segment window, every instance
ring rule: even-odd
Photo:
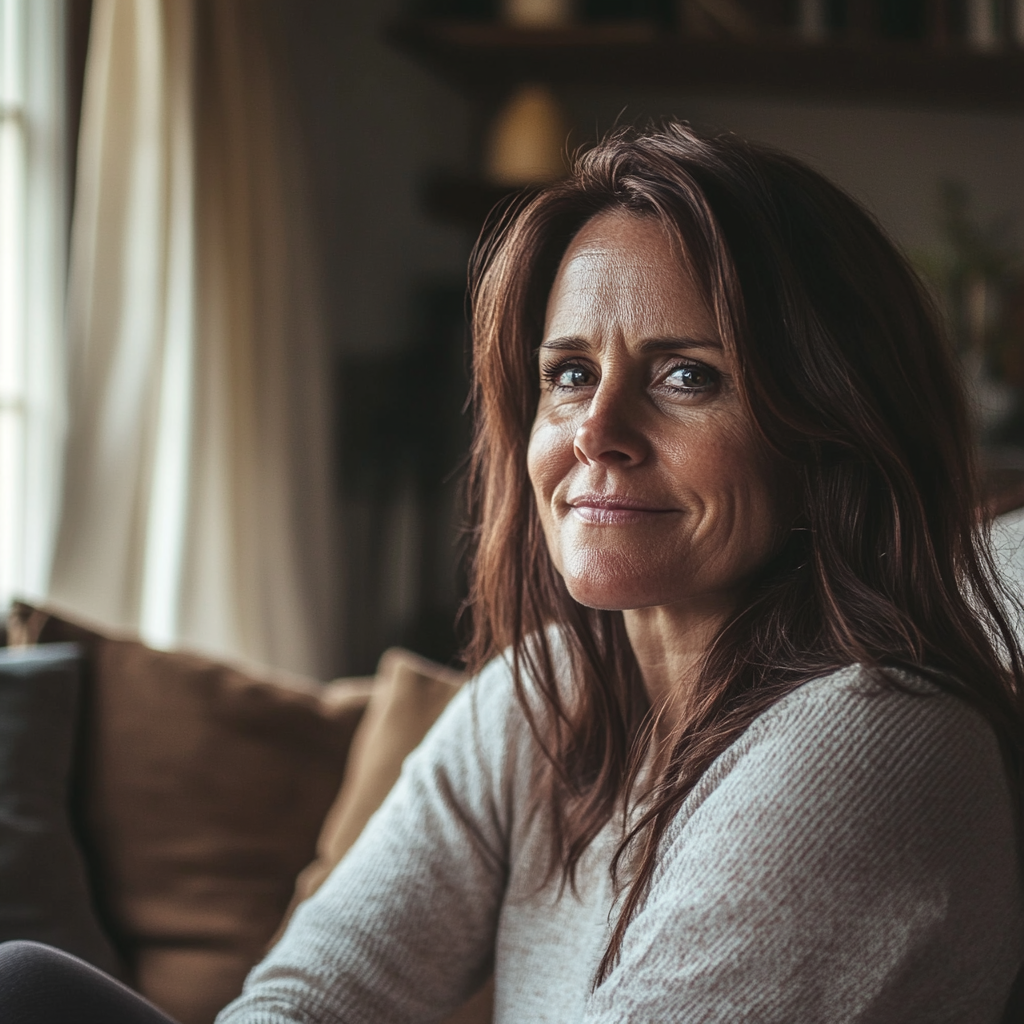
[[[64,420],[64,359],[63,326],[67,238],[64,121],[64,4],[58,0],[0,0],[0,605],[6,607],[12,596],[41,597],[46,591],[58,509],[61,446]]]

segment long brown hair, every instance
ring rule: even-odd
[[[469,473],[472,525],[469,663],[476,669],[501,650],[510,650],[517,693],[547,759],[539,793],[552,823],[552,867],[572,886],[579,857],[634,788],[652,736],[652,714],[620,613],[587,609],[572,600],[548,556],[526,468],[526,447],[539,396],[537,357],[547,299],[559,262],[575,232],[595,214],[611,208],[656,218],[673,234],[736,362],[742,395],[765,444],[790,466],[800,490],[796,526],[706,652],[689,711],[658,777],[644,795],[644,811],[618,850],[613,870],[629,855],[630,875],[623,908],[597,977],[601,980],[616,961],[625,930],[648,892],[662,834],[702,772],[764,710],[804,681],[857,661],[884,677],[887,667],[916,668],[975,706],[993,724],[1017,787],[1024,729],[1022,660],[979,523],[973,435],[956,365],[926,290],[871,216],[822,176],[789,156],[729,136],[705,137],[678,122],[646,131],[620,130],[577,159],[569,178],[521,201],[485,229],[471,263],[475,435]],[[557,678],[550,626],[557,625],[571,666],[571,682]]]

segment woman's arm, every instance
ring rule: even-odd
[[[648,901],[627,932],[620,963],[591,997],[586,1024],[632,1021],[780,1024],[866,1022],[998,1022],[1024,952],[1024,920],[1014,807],[993,733],[977,714],[949,696],[917,696],[878,689],[855,668],[841,684],[821,679],[797,691],[756,722],[701,780],[665,841],[663,858]]]
[[[512,794],[507,791],[525,729],[503,665],[495,663],[459,693],[414,754],[408,758],[398,783],[354,846],[317,893],[299,908],[281,941],[249,976],[242,996],[218,1016],[218,1024],[284,1024],[318,1022],[423,1022],[439,1019],[462,1002],[487,976],[491,963],[497,916],[507,874],[507,841]]]

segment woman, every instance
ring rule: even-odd
[[[571,178],[524,203],[487,236],[475,257],[473,289],[475,439],[471,479],[474,502],[473,665],[486,667],[407,764],[403,779],[361,839],[220,1021],[438,1020],[496,968],[496,1021],[1000,1021],[1024,953],[1024,915],[1018,849],[1021,656],[998,606],[977,534],[970,433],[956,374],[919,283],[870,218],[819,176],[788,157],[670,125],[659,133],[617,135],[583,157]]]
[[[495,1021],[992,1022],[1015,1019],[1007,1001],[1024,956],[1024,910],[1019,851],[1022,662],[977,532],[970,432],[956,373],[920,284],[874,223],[847,197],[796,160],[728,138],[706,138],[674,123],[657,132],[617,134],[583,157],[569,180],[524,201],[487,233],[474,261],[473,637],[469,658],[479,672],[406,765],[398,785],[326,885],[306,904],[219,1022],[439,1021],[495,971]]]

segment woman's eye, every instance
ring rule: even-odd
[[[570,389],[585,387],[592,383],[590,371],[586,367],[575,364],[566,365],[562,364],[545,371],[544,376],[551,386],[559,388]]]
[[[718,374],[708,367],[690,364],[684,364],[676,367],[666,376],[665,383],[675,389],[686,391],[704,391],[712,388],[718,383]]]

